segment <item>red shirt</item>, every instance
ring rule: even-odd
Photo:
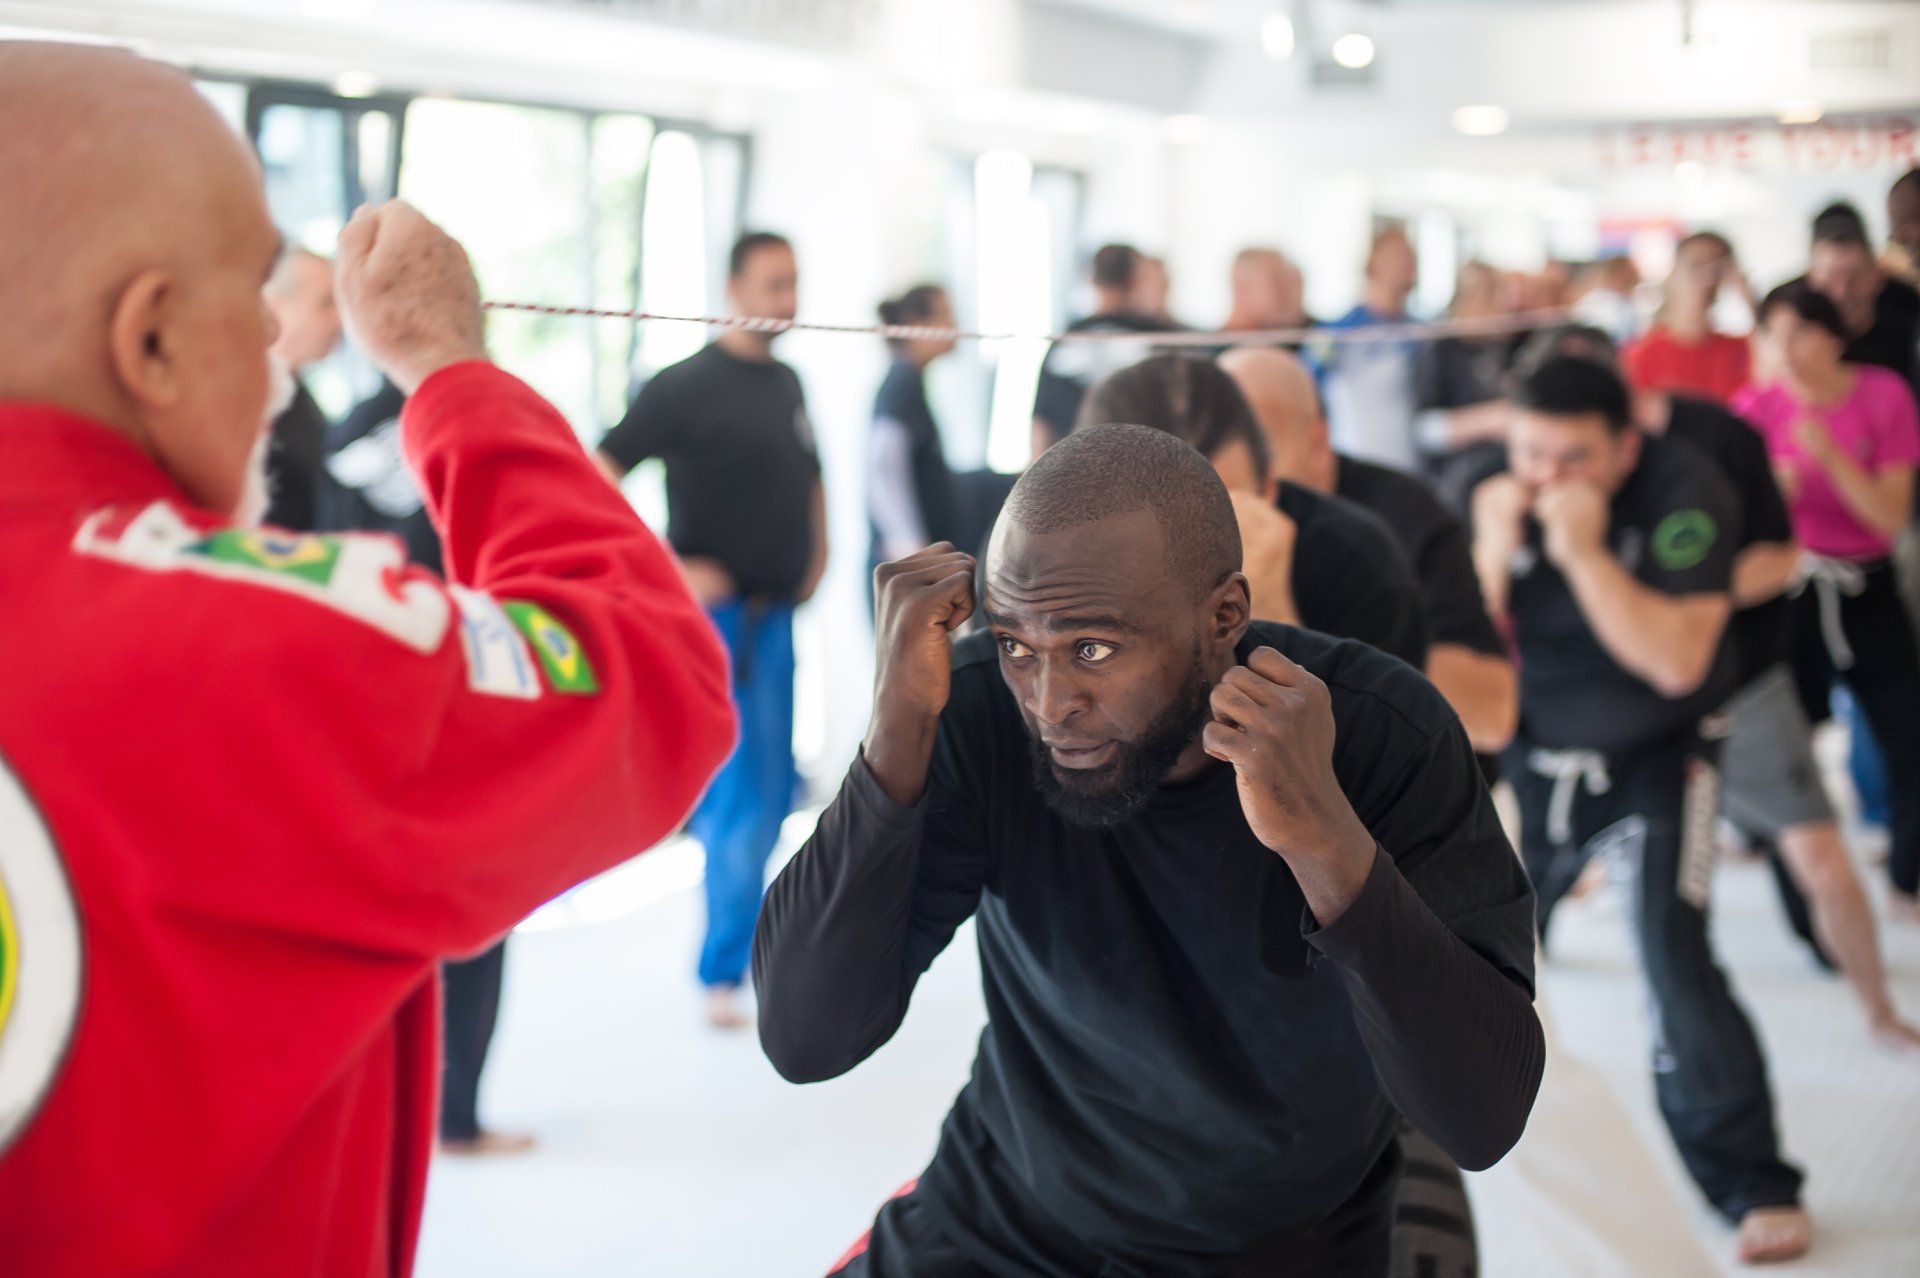
[[[404,443],[444,543],[452,586],[405,564],[397,540],[242,531],[191,505],[151,459],[108,429],[53,408],[0,404],[0,672],[0,1272],[11,1278],[405,1275],[411,1269],[434,1130],[438,960],[481,950],[546,898],[661,839],[678,825],[733,744],[725,653],[666,553],[589,461],[567,423],[523,384],[487,364],[463,364],[430,377],[404,412]]]
[[[1751,352],[1748,340],[1714,332],[1698,343],[1684,342],[1666,329],[1655,327],[1628,346],[1623,356],[1623,365],[1631,386],[1640,391],[1674,391],[1702,396],[1724,405],[1749,382],[1751,371]]]

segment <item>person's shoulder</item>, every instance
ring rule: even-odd
[[[1336,495],[1369,508],[1369,513],[1387,508],[1429,515],[1436,512],[1444,515],[1448,513],[1432,486],[1414,475],[1362,459],[1342,455],[1339,461],[1340,481]]]
[[[1880,299],[1881,305],[1909,317],[1920,316],[1920,290],[1905,281],[1889,275],[1885,279]]]
[[[1343,728],[1358,720],[1374,720],[1388,730],[1408,733],[1423,742],[1450,730],[1457,718],[1447,702],[1421,673],[1403,661],[1358,640],[1337,638],[1314,630],[1272,622],[1254,622],[1249,630],[1250,647],[1269,646],[1307,670],[1327,686],[1334,704],[1336,723]]]
[[[1906,379],[1898,373],[1882,366],[1867,364],[1854,365],[1857,371],[1859,392],[1864,396],[1877,400],[1896,400],[1913,394]]]
[[[1728,512],[1737,511],[1738,499],[1721,461],[1697,443],[1686,438],[1666,436],[1645,436],[1636,476],[1650,501],[1649,515],[1658,515],[1674,507],[1689,505],[1711,505]]]
[[[1301,485],[1283,483],[1279,505],[1294,520],[1301,538],[1311,537],[1323,544],[1337,542],[1346,549],[1370,557],[1384,552],[1389,559],[1397,556],[1397,542],[1391,527],[1380,517],[1359,503],[1342,496],[1314,491]]]

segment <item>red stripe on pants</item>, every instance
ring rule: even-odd
[[[872,1234],[871,1227],[854,1245],[851,1249],[836,1262],[828,1272],[828,1278],[840,1273],[849,1265],[868,1250]],[[902,1186],[891,1195],[888,1201],[902,1198],[913,1192],[917,1186],[918,1178],[914,1178]]]

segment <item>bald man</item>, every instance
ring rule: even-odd
[[[107,50],[0,44],[0,417],[0,594],[21,624],[0,629],[0,1268],[10,1278],[407,1274],[412,1263],[434,1121],[436,961],[482,949],[542,901],[672,831],[733,744],[724,655],[668,555],[599,475],[561,415],[486,359],[477,289],[461,248],[404,204],[360,211],[341,235],[339,289],[359,347],[410,394],[404,444],[447,544],[451,584],[405,566],[389,539],[302,536],[235,524],[263,434],[274,326],[261,292],[280,252],[253,157],[179,72]]]
[[[314,531],[317,527],[317,501],[328,420],[301,378],[308,367],[327,357],[338,343],[342,328],[334,291],[332,264],[325,258],[303,248],[287,248],[263,292],[279,333],[270,352],[291,380],[291,400],[272,420],[267,462],[269,499],[265,522],[292,531]]]
[[[1312,326],[1317,322],[1306,311],[1304,301],[1304,281],[1300,268],[1277,249],[1251,246],[1235,256],[1230,273],[1231,310],[1222,328],[1229,333]],[[1301,342],[1286,343],[1286,349],[1299,350]]]
[[[1282,350],[1245,347],[1225,353],[1219,361],[1240,387],[1271,444],[1275,472],[1280,479],[1349,500],[1375,513],[1392,529],[1409,558],[1425,601],[1430,637],[1425,672],[1461,718],[1478,753],[1496,754],[1510,742],[1518,719],[1517,678],[1482,598],[1465,530],[1425,483],[1411,476],[1334,452],[1312,375],[1298,358]]]

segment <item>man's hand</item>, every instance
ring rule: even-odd
[[[695,598],[706,608],[736,598],[738,591],[737,584],[719,560],[707,557],[692,557],[681,560],[679,564],[682,574]]]
[[[1602,549],[1609,522],[1608,500],[1599,488],[1583,482],[1561,482],[1542,488],[1534,504],[1534,512],[1543,530],[1546,556],[1555,566],[1563,569],[1573,561]]]
[[[1333,767],[1335,727],[1328,690],[1318,678],[1269,646],[1253,651],[1246,664],[1229,670],[1210,696],[1214,719],[1203,728],[1203,745],[1208,755],[1234,766],[1243,812],[1256,838],[1288,861],[1321,925],[1330,924],[1358,893],[1372,867],[1376,844],[1339,786]]]
[[[904,559],[880,565],[875,571],[876,684],[873,717],[864,747],[866,761],[888,796],[903,804],[915,803],[924,789],[934,730],[950,693],[952,633],[974,612],[974,559],[943,541]]]
[[[1301,623],[1291,585],[1292,568],[1297,537],[1297,524],[1274,504],[1251,493],[1230,492],[1241,535],[1243,550],[1243,571],[1249,580],[1254,618],[1291,624]]]
[[[1510,473],[1502,473],[1484,480],[1474,488],[1471,500],[1476,555],[1485,552],[1488,562],[1497,562],[1504,568],[1524,542],[1523,519],[1529,508],[1530,498],[1522,483]]]
[[[340,306],[351,340],[409,396],[432,374],[453,363],[488,359],[477,284],[465,252],[455,240],[405,202],[392,201],[376,206],[362,206],[339,236],[336,278]]]
[[[1809,459],[1826,469],[1840,450],[1827,426],[1817,419],[1807,418],[1796,422],[1792,428],[1792,435]]]

